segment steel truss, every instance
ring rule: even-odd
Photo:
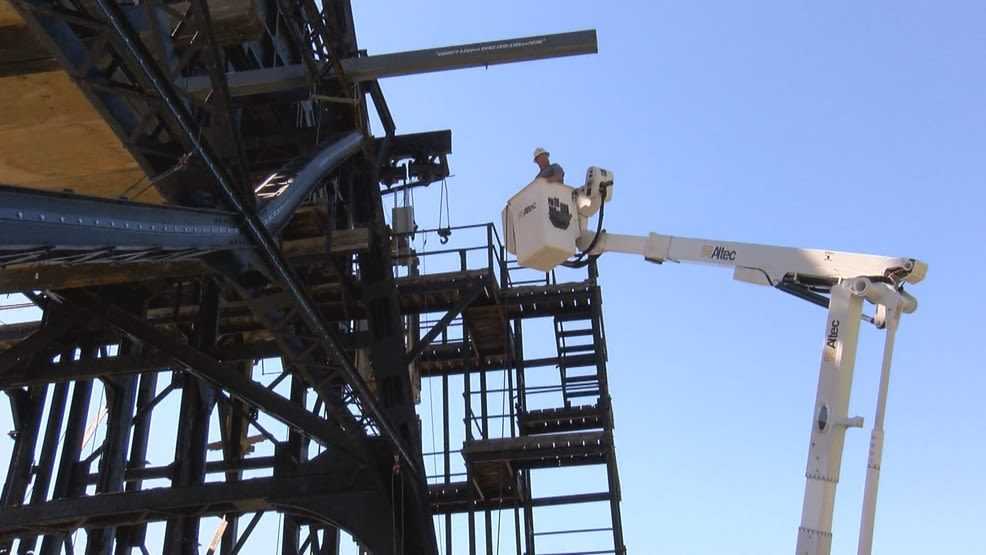
[[[601,297],[593,261],[583,282],[555,283],[552,275],[517,281],[534,273],[520,268],[494,245],[489,264],[500,277],[494,303],[472,302],[455,321],[459,328],[422,349],[418,364],[425,390],[442,413],[432,423],[433,451],[425,454],[432,508],[443,536],[443,552],[478,551],[553,554],[573,552],[624,554],[619,481],[613,436],[614,423],[608,385]],[[553,355],[542,353],[546,330],[525,335],[524,327],[550,323],[556,343]]]
[[[479,346],[516,336],[503,319],[477,318],[501,304],[491,253],[485,270],[430,278],[394,277],[393,238],[383,216],[381,194],[437,182],[448,175],[449,131],[399,136],[376,77],[596,51],[594,31],[504,41],[495,60],[468,47],[437,63],[427,51],[360,58],[348,1],[264,0],[239,4],[197,0],[186,3],[58,0],[10,0],[37,41],[74,80],[147,175],[118,201],[0,186],[0,292],[23,291],[43,312],[42,321],[0,327],[0,384],[11,401],[14,446],[0,500],[0,552],[72,553],[84,543],[86,553],[127,553],[152,547],[164,553],[197,553],[211,517],[223,517],[211,552],[240,553],[267,513],[283,514],[278,540],[283,552],[337,553],[342,528],[375,554],[438,552],[432,512],[485,511],[490,546],[490,488],[473,490],[447,480],[460,497],[438,495],[427,479],[415,401],[420,373],[451,348],[484,364],[499,364],[522,384],[522,359],[505,351],[493,357],[448,343],[448,330],[469,319]],[[517,483],[497,494],[532,522],[534,508],[566,500],[521,498],[535,465],[520,463]],[[368,138],[367,94],[385,127],[385,138]],[[164,206],[132,202],[151,186],[168,202]],[[465,449],[470,474],[481,476],[488,460]],[[269,85],[278,68],[292,68],[291,87]],[[600,452],[616,475],[611,443],[603,434]],[[419,334],[420,314],[437,310],[442,315]],[[279,358],[279,370],[269,374],[255,361]],[[39,72],[54,66],[46,60],[20,69]],[[614,546],[622,542],[614,512]],[[524,535],[533,554],[534,531]],[[493,441],[486,432],[468,440]],[[612,487],[605,497],[618,509]]]

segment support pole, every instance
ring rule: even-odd
[[[861,419],[850,420],[847,416],[862,310],[863,297],[849,287],[860,282],[843,282],[833,287],[823,339],[823,352],[816,401],[812,417],[811,436],[806,473],[806,483],[801,524],[799,528],[796,551],[797,555],[826,555],[831,552],[832,522],[836,489],[838,483],[846,429],[849,425],[861,425]]]
[[[886,335],[878,394],[877,404],[870,444],[868,464],[864,488],[864,494],[858,548],[858,555],[869,555],[871,551],[875,518],[876,502],[878,489],[884,437],[883,425],[888,392],[893,346],[901,312],[901,306],[899,302],[894,306],[887,307],[886,324]]]

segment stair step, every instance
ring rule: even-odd
[[[598,361],[597,353],[586,353],[588,354],[583,354],[564,356],[559,357],[558,363],[562,368],[594,367],[597,365]]]
[[[579,312],[577,313],[556,315],[553,319],[557,322],[587,321],[585,322],[591,321],[591,314],[587,312]]]
[[[584,432],[526,436],[499,439],[467,441],[463,446],[461,453],[466,463],[476,474],[491,466],[507,466],[514,469],[545,468],[554,468],[566,466],[580,466],[605,463],[613,451],[611,432],[605,430]]]
[[[565,376],[563,381],[567,384],[574,383],[598,382],[598,375],[594,374],[590,375]]]
[[[559,348],[560,354],[579,353],[590,352],[595,350],[595,345],[591,344],[586,344],[584,345],[566,345]]]
[[[594,333],[592,329],[577,329],[575,330],[566,330],[560,331],[558,335],[561,337],[571,337],[590,336]]]
[[[518,419],[522,434],[530,435],[535,434],[547,434],[560,432],[596,429],[604,427],[604,416],[600,408],[596,405],[577,405],[567,407],[551,409],[538,409],[519,414]]]
[[[600,392],[597,388],[592,390],[569,392],[566,395],[567,398],[588,397],[599,396]]]

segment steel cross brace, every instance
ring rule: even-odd
[[[53,355],[59,339],[68,332],[77,327],[86,316],[76,313],[63,314],[59,317],[47,322],[39,329],[12,347],[0,353],[0,383],[5,383],[11,386],[19,385],[7,381],[19,374],[27,374],[26,366],[36,355]],[[35,385],[43,385],[42,382]]]
[[[231,152],[232,170],[236,180],[245,190],[241,191],[249,201],[254,199],[248,195],[246,175],[248,167],[242,135],[233,112],[233,105],[226,79],[225,66],[225,58],[217,43],[212,28],[212,23],[207,0],[191,0],[191,11],[198,24],[196,36],[203,35],[204,51],[211,83],[211,93],[208,97],[212,99],[214,111],[218,117],[217,135],[218,143],[226,145]]]
[[[160,97],[180,127],[182,138],[190,142],[208,169],[213,173],[226,201],[243,217],[247,235],[258,248],[259,254],[271,271],[294,295],[297,306],[306,322],[340,366],[344,377],[372,416],[381,433],[389,440],[409,470],[418,473],[417,463],[399,433],[389,421],[376,399],[338,343],[332,338],[327,325],[301,281],[291,267],[256,213],[252,211],[251,203],[240,194],[241,188],[213,152],[196,135],[197,127],[172,86],[154,63],[139,37],[115,0],[95,0],[108,22],[118,34],[123,46],[137,62],[141,71]]]
[[[286,425],[310,437],[325,446],[339,448],[341,453],[360,459],[359,445],[354,445],[350,437],[333,424],[311,413],[240,373],[222,364],[204,352],[188,344],[181,343],[141,319],[119,307],[89,293],[74,290],[48,294],[54,300],[72,305],[86,311],[111,324],[138,341],[171,357],[176,363],[190,372],[249,404],[263,410]]]
[[[421,356],[424,351],[439,334],[446,329],[448,325],[472,303],[486,287],[485,279],[481,278],[473,278],[463,292],[460,299],[433,327],[426,335],[422,337],[406,355],[404,360],[406,364],[411,364]]]

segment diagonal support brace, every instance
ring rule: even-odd
[[[156,328],[119,307],[91,294],[78,291],[64,291],[57,293],[47,293],[55,300],[72,305],[96,315],[138,341],[166,354],[190,372],[249,404],[263,410],[283,423],[311,437],[322,445],[333,446],[355,458],[362,459],[359,449],[345,432],[329,422],[309,412],[293,402],[278,395],[233,369],[227,367],[204,352],[188,344],[179,343]]]
[[[441,332],[445,330],[452,320],[460,314],[473,302],[484,289],[486,285],[482,279],[475,279],[465,291],[460,299],[433,327],[426,335],[422,337],[406,355],[404,360],[405,364],[410,364],[420,357],[427,347]]]

